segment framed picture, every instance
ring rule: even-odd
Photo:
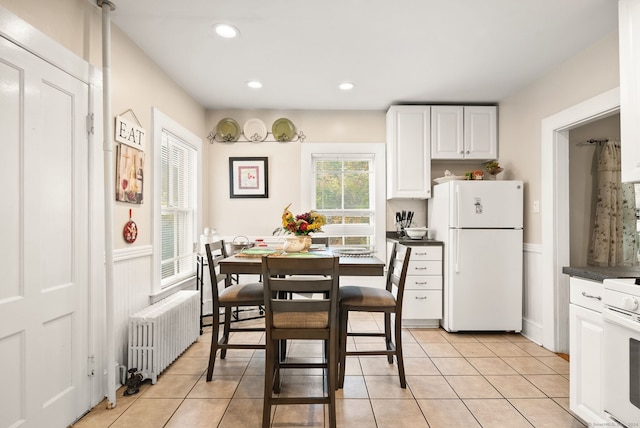
[[[268,198],[268,157],[229,157],[229,164],[230,192],[230,198]]]
[[[145,152],[124,144],[118,144],[116,148],[116,196],[116,201],[138,204],[143,204],[143,187],[144,185],[143,176],[145,156]]]

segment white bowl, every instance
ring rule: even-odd
[[[443,176],[445,177],[436,178],[432,181],[434,181],[438,184],[445,183],[450,181],[459,180],[465,180],[468,178],[465,176]]]
[[[405,228],[404,230],[408,237],[412,239],[419,239],[424,238],[428,230],[426,227],[412,227],[410,228]]]

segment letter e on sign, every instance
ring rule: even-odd
[[[116,141],[123,143],[136,148],[136,149],[144,151],[145,149],[145,137],[146,131],[141,127],[125,119],[120,116],[116,116],[115,121],[115,125],[114,136]]]

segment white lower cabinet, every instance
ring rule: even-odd
[[[589,424],[604,426],[607,422],[603,407],[602,385],[603,367],[603,342],[602,295],[604,291],[603,283],[572,277],[570,281],[570,408],[576,415]]]
[[[416,245],[412,247],[405,288],[403,304],[403,325],[408,326],[437,327],[442,316],[442,289],[443,283],[442,270],[442,245]]]

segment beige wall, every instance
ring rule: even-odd
[[[116,202],[114,213],[114,247],[118,249],[132,246],[149,245],[151,241],[151,179],[153,172],[151,158],[151,108],[156,107],[194,133],[206,141],[205,110],[180,88],[116,27],[112,26],[111,36],[112,114],[115,117],[131,108],[147,133],[144,204],[139,205]],[[85,0],[59,0],[53,1],[31,0],[0,0],[0,5],[35,27],[80,57],[98,67],[102,67],[102,29],[100,9],[92,2]],[[138,240],[133,244],[126,244],[122,237],[122,228],[128,219],[128,211],[131,207],[139,230]],[[124,118],[133,121],[133,117],[128,114]]]
[[[541,201],[541,172],[547,166],[541,165],[541,121],[547,117],[620,85],[619,77],[617,31],[583,51],[526,88],[501,101],[499,105],[499,153],[500,161],[512,174],[511,178],[522,179],[525,183],[525,243],[541,244],[541,215],[532,213],[532,201]]]
[[[305,211],[310,207],[300,207],[300,145],[311,143],[360,143],[365,144],[385,142],[385,112],[371,111],[319,111],[297,110],[285,111],[263,110],[218,110],[207,113],[207,129],[214,132],[219,119],[229,117],[235,119],[241,127],[249,118],[257,118],[263,121],[270,130],[274,121],[281,117],[289,118],[306,137],[304,143],[296,142],[281,143],[270,141],[255,143],[240,142],[230,143],[208,143],[210,150],[205,161],[209,166],[209,193],[204,196],[208,203],[208,216],[203,219],[204,226],[214,227],[223,236],[233,237],[239,235],[270,235],[274,229],[280,225],[280,217],[285,206],[292,202],[291,210],[295,213]],[[269,199],[231,199],[229,195],[229,157],[268,157],[269,177]]]

